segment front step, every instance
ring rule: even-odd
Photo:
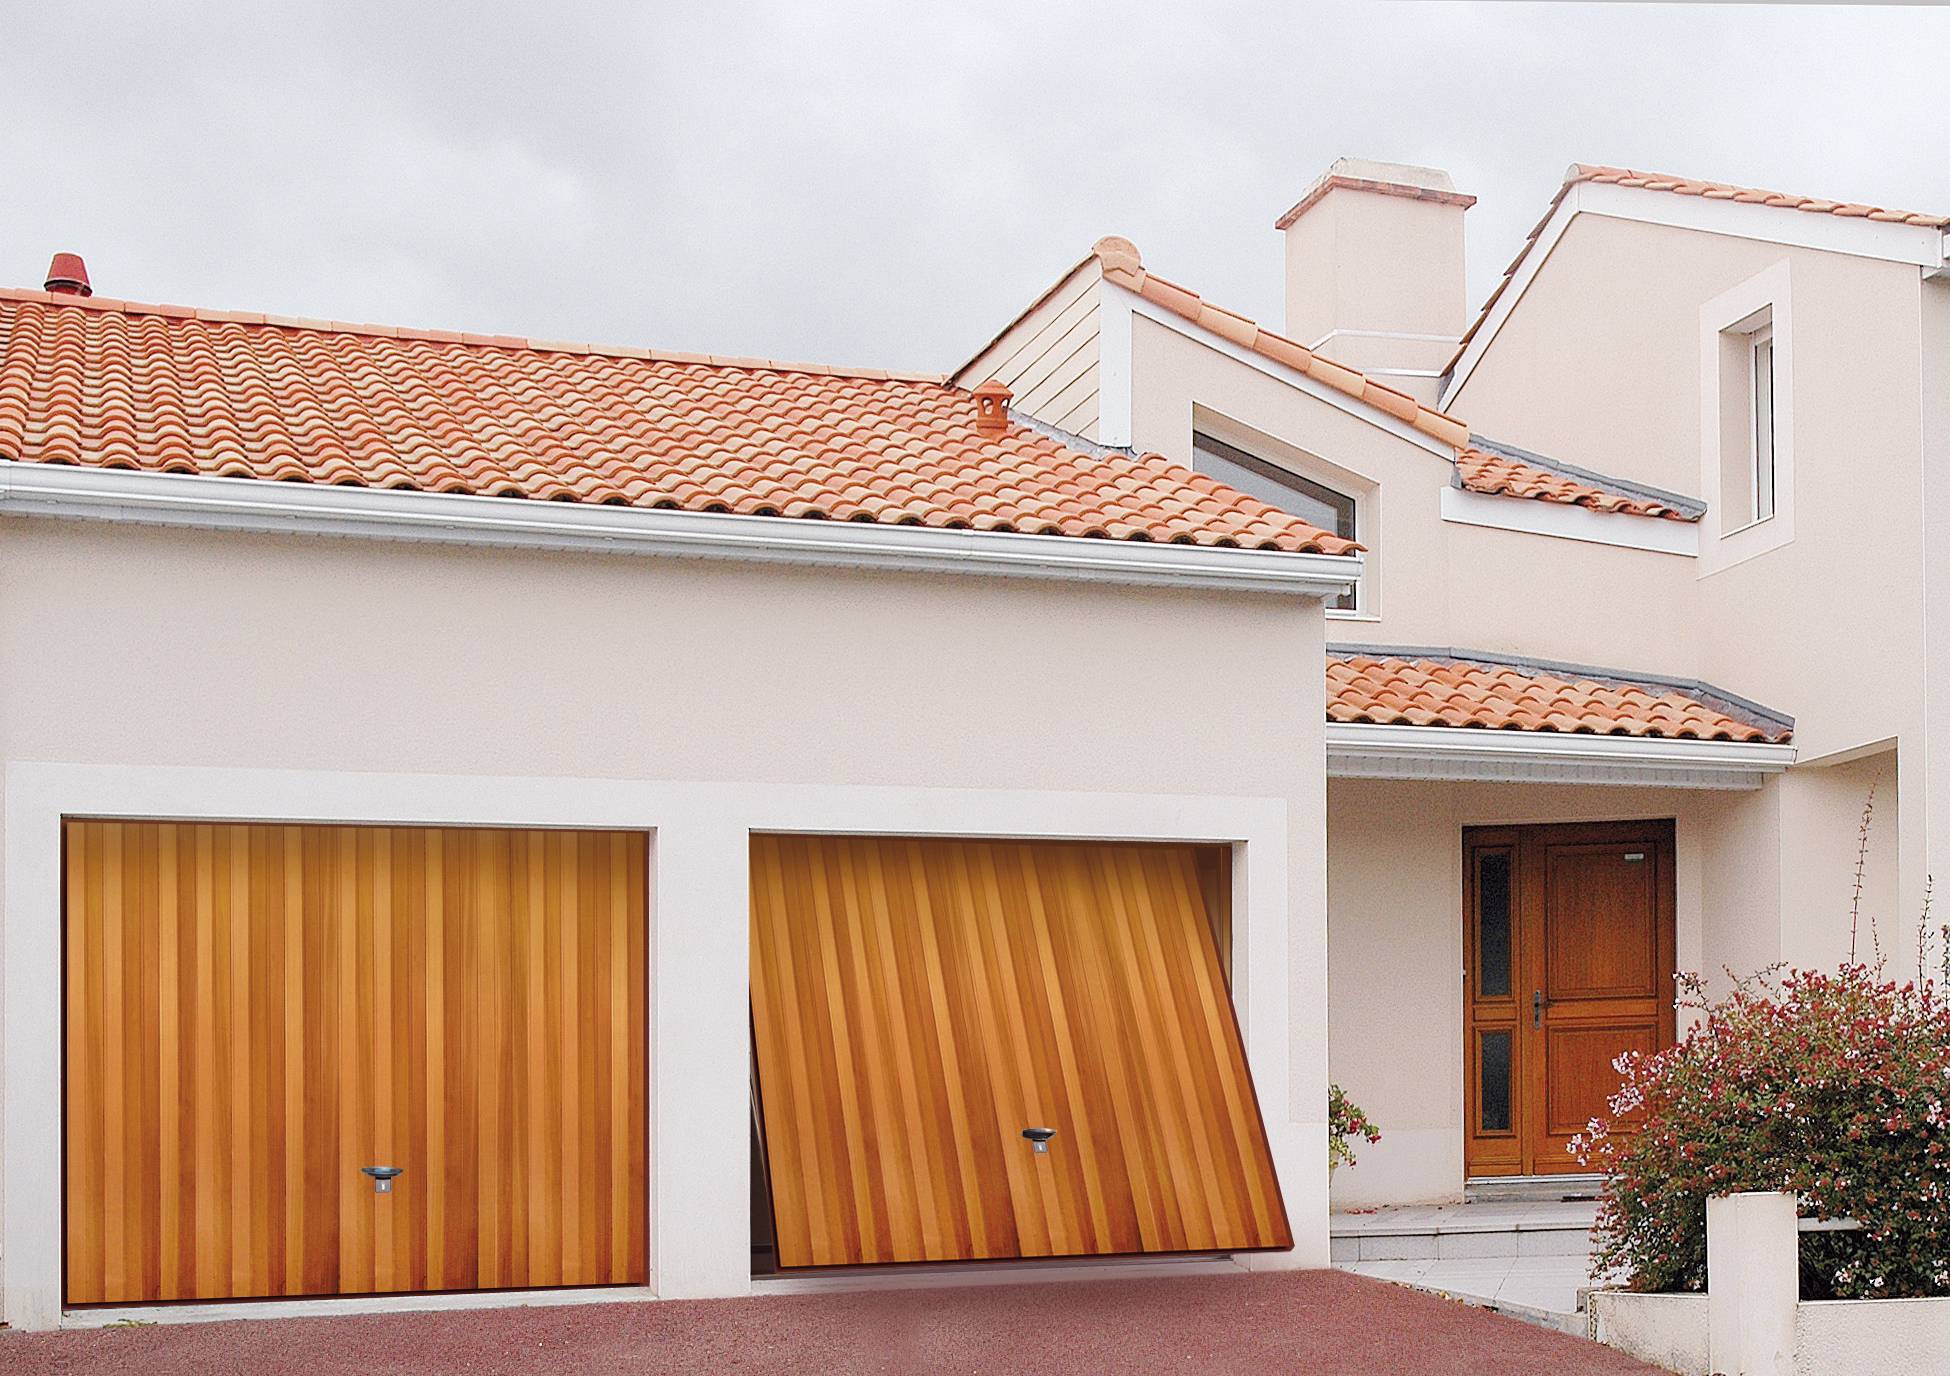
[[[1595,1174],[1559,1174],[1543,1176],[1482,1177],[1469,1180],[1465,1185],[1465,1201],[1470,1202],[1530,1202],[1595,1201],[1602,1185],[1602,1176]]]
[[[1595,1217],[1595,1205],[1572,1202],[1485,1202],[1443,1206],[1384,1208],[1371,1213],[1335,1213],[1330,1226],[1331,1259],[1335,1262],[1432,1260],[1470,1258],[1588,1255],[1591,1249],[1590,1230]]]
[[[1330,1220],[1331,1257],[1335,1266],[1372,1278],[1410,1285],[1566,1331],[1580,1331],[1581,1292],[1588,1286],[1595,1204],[1587,1202],[1480,1201],[1455,1205],[1394,1207],[1363,1213],[1336,1213]]]

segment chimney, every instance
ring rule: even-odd
[[[1012,397],[1011,388],[994,379],[989,379],[976,386],[972,391],[976,404],[976,430],[988,434],[1004,434],[1008,428],[1008,407]]]
[[[45,290],[52,293],[69,294],[85,297],[93,295],[84,261],[79,255],[69,253],[55,253],[52,258],[44,285]]]
[[[1466,322],[1463,215],[1476,198],[1457,192],[1449,175],[1437,169],[1340,158],[1275,225],[1286,235],[1286,333],[1296,341],[1346,365],[1370,374],[1432,406],[1438,398],[1439,372],[1453,352]]]

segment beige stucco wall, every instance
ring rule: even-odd
[[[1574,219],[1475,368],[1445,403],[1480,432],[1592,468],[1695,494],[1702,493],[1702,310],[1724,294],[1771,272],[1785,281],[1791,322],[1792,539],[1738,562],[1704,557],[1660,605],[1672,633],[1664,655],[1638,663],[1663,672],[1696,676],[1794,715],[1800,759],[1817,763],[1895,748],[1903,808],[1879,806],[1878,845],[1899,855],[1900,879],[1890,907],[1913,927],[1928,875],[1950,867],[1950,763],[1931,753],[1925,686],[1950,680],[1927,672],[1925,648],[1950,632],[1925,628],[1925,488],[1924,427],[1934,425],[1936,458],[1950,457],[1950,429],[1941,399],[1950,383],[1950,313],[1942,286],[1923,283],[1915,266],[1583,213]],[[1825,775],[1802,784],[1810,805],[1782,812],[1784,873],[1854,830],[1841,803],[1816,797],[1857,789]],[[1792,882],[1782,891],[1786,928],[1816,929],[1820,916]]]
[[[918,788],[1259,800],[1285,808],[1285,903],[1279,912],[1245,909],[1292,932],[1286,987],[1286,1095],[1299,1122],[1276,1124],[1314,1170],[1324,1161],[1325,1034],[1323,697],[1320,604],[1306,599],[1019,580],[767,568],[716,562],[502,551],[318,537],[195,532],[15,519],[0,523],[0,761],[464,776]],[[1325,1262],[1325,1202],[1310,1174],[1286,1190],[1303,1261]],[[52,931],[50,910],[0,913],[9,930]],[[742,935],[742,913],[721,914]],[[733,1127],[746,1092],[736,1085]]]
[[[1325,475],[1362,495],[1360,536],[1368,551],[1360,614],[1328,616],[1329,641],[1453,646],[1660,672],[1690,674],[1699,630],[1692,619],[1674,613],[1693,592],[1692,561],[1668,554],[1445,522],[1440,515],[1441,492],[1451,484],[1452,461],[1376,423],[1362,406],[1345,409],[1232,359],[1208,342],[1143,317],[1133,327],[1135,444],[1189,464],[1194,428],[1207,428],[1272,460],[1329,465]]]

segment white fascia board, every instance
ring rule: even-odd
[[[1943,233],[1939,228],[1814,211],[1601,183],[1581,183],[1576,197],[1582,210],[1611,217],[1804,248],[1911,264],[1930,270],[1943,265]]]
[[[1445,407],[1452,402],[1577,213],[1586,212],[1620,219],[1844,254],[1914,264],[1932,275],[1945,270],[1950,237],[1939,228],[1873,220],[1604,183],[1580,182],[1565,195],[1451,371],[1440,401]]]
[[[1127,448],[1134,446],[1134,379],[1133,302],[1142,299],[1102,277],[1097,283],[1098,343],[1098,442],[1110,447]]]
[[[564,550],[875,569],[1076,580],[1154,586],[1183,586],[1333,598],[1349,590],[1360,577],[1360,557],[778,517],[734,515],[77,467],[0,461],[0,514],[250,531],[298,533],[516,548]]]
[[[1106,279],[1104,285],[1106,325],[1113,306],[1121,306],[1128,314],[1142,317],[1182,337],[1219,352],[1253,370],[1287,384],[1354,417],[1452,463],[1455,449],[1387,412],[1322,383],[1303,373],[1257,353],[1212,331],[1201,328],[1180,315]]]
[[[1699,548],[1699,523],[1617,512],[1603,512],[1572,504],[1525,497],[1480,493],[1452,487],[1442,489],[1440,511],[1444,521],[1696,558]]]
[[[1577,213],[1584,187],[1581,183],[1566,194],[1523,256],[1510,280],[1506,283],[1456,361],[1440,394],[1440,404],[1446,409],[1460,392],[1497,333],[1513,311]]]
[[[1459,780],[1582,783],[1725,789],[1755,789],[1766,775],[1785,770],[1796,758],[1793,745],[1566,733],[1343,723],[1328,723],[1326,730],[1329,777],[1347,778]]]

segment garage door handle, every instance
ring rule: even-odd
[[[1056,1130],[1048,1127],[1027,1127],[1022,1130],[1021,1135],[1033,1143],[1036,1153],[1047,1153],[1047,1144],[1056,1134]]]
[[[362,1173],[373,1179],[375,1193],[390,1193],[392,1180],[403,1173],[402,1168],[391,1166],[366,1166],[361,1168]]]

